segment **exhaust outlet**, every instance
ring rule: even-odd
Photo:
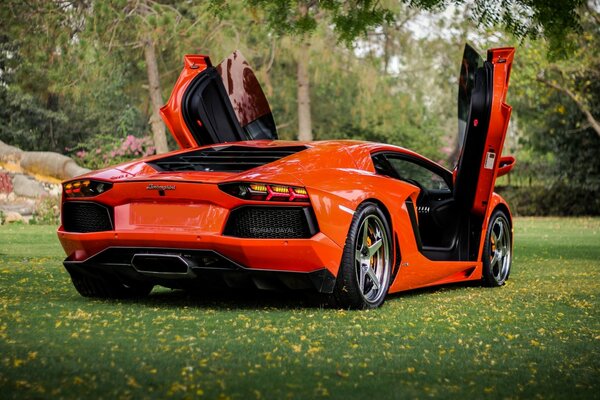
[[[132,257],[131,264],[135,270],[139,273],[150,277],[154,277],[166,279],[193,279],[197,277],[192,268],[194,265],[193,261],[186,259],[180,255],[170,254],[136,254]]]

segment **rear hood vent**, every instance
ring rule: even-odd
[[[168,171],[172,172],[189,171],[224,172],[241,172],[265,165],[307,149],[305,146],[268,147],[222,146],[216,147],[201,149],[170,156],[147,163],[159,171]]]

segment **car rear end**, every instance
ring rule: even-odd
[[[146,163],[155,172],[135,175],[102,173],[63,183],[62,224],[58,231],[60,241],[67,255],[64,265],[73,274],[87,274],[127,282],[139,281],[171,287],[182,287],[223,282],[233,287],[250,285],[265,289],[281,287],[331,292],[341,253],[340,247],[320,231],[310,197],[310,190],[297,182],[266,182],[257,176],[257,180],[237,180],[240,171],[271,163],[273,157],[286,156],[283,151],[277,152],[254,151],[235,161],[231,152],[246,150],[229,147],[230,153],[224,152],[217,156],[213,152],[189,151],[154,159]]]

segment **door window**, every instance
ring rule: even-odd
[[[442,191],[450,191],[450,189],[442,176],[431,170],[423,166],[403,158],[398,158],[388,157],[388,160],[392,168],[393,168],[399,179],[404,180],[409,182],[413,181],[427,190]]]

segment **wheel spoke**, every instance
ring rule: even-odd
[[[365,294],[365,277],[367,273],[367,268],[364,268],[362,264],[360,264],[359,269],[359,288],[362,293]]]
[[[498,280],[500,276],[501,272],[501,265],[499,264],[499,260],[496,256],[495,258],[495,262],[492,265],[492,273],[494,277]]]
[[[497,221],[497,225],[499,229],[499,234],[497,237],[497,242],[503,242],[504,238],[503,237],[503,232],[504,230],[503,223],[499,218]]]
[[[363,247],[367,247],[368,245],[368,231],[369,221],[370,220],[366,219],[363,224],[362,241],[362,245]]]
[[[498,253],[495,251],[494,251],[492,259],[490,262],[490,264],[492,267],[493,269],[493,267],[496,263],[498,260]]]
[[[375,255],[381,247],[383,243],[382,239],[378,239],[377,241],[370,246],[368,248],[368,256],[371,257]]]
[[[367,270],[367,274],[373,283],[377,290],[378,289],[381,287],[381,284],[374,271],[372,268],[368,268]]]
[[[355,260],[360,264],[362,260],[362,247],[361,249],[355,250]]]

